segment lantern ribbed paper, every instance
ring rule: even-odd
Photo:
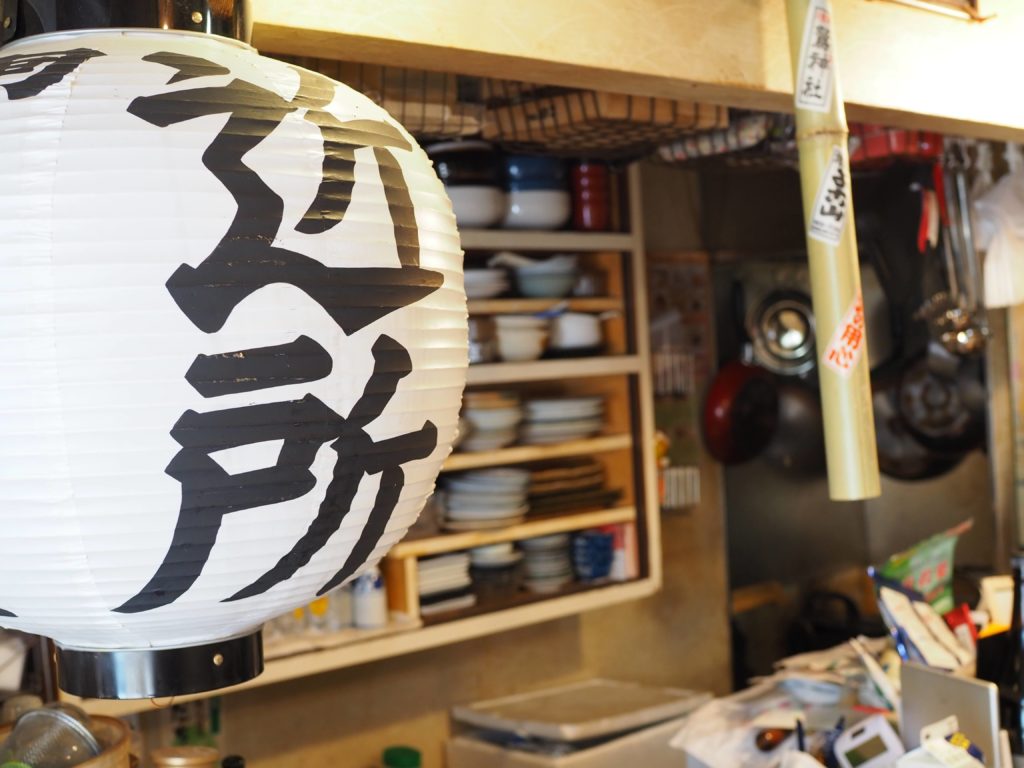
[[[337,585],[381,557],[417,517],[453,441],[468,356],[459,242],[450,205],[426,155],[396,122],[362,95],[320,75],[260,56],[243,44],[212,37],[155,31],[99,31],[36,36],[0,49],[0,343],[5,375],[0,384],[0,602],[5,626],[53,637],[66,647],[94,649],[172,648],[239,635]]]

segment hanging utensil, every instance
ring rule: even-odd
[[[981,302],[981,269],[974,243],[968,187],[966,154],[963,146],[948,141],[943,165],[935,167],[934,180],[942,227],[942,245],[948,291],[936,293],[921,306],[918,316],[929,321],[936,336],[949,351],[962,356],[978,354],[984,349],[988,331]]]

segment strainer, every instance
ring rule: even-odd
[[[99,755],[101,750],[97,740],[81,721],[64,709],[49,708],[30,711],[20,717],[10,735],[0,748],[0,766],[8,763],[21,764],[36,768],[71,768]]]

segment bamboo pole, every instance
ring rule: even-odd
[[[848,132],[836,65],[831,9],[828,0],[787,0],[788,25],[795,86],[796,128],[818,358],[818,368],[822,400],[830,498],[837,500],[855,500],[879,496],[880,486],[870,386],[869,366],[852,199],[852,192],[847,143]]]

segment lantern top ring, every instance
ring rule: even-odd
[[[41,33],[16,39],[0,47],[4,54],[14,51],[22,44],[36,44],[42,41],[72,40],[76,37],[102,35],[133,37],[158,37],[172,39],[191,39],[212,40],[247,51],[256,53],[256,49],[242,41],[222,36],[214,36],[207,33],[153,28],[104,28],[65,30]]]

